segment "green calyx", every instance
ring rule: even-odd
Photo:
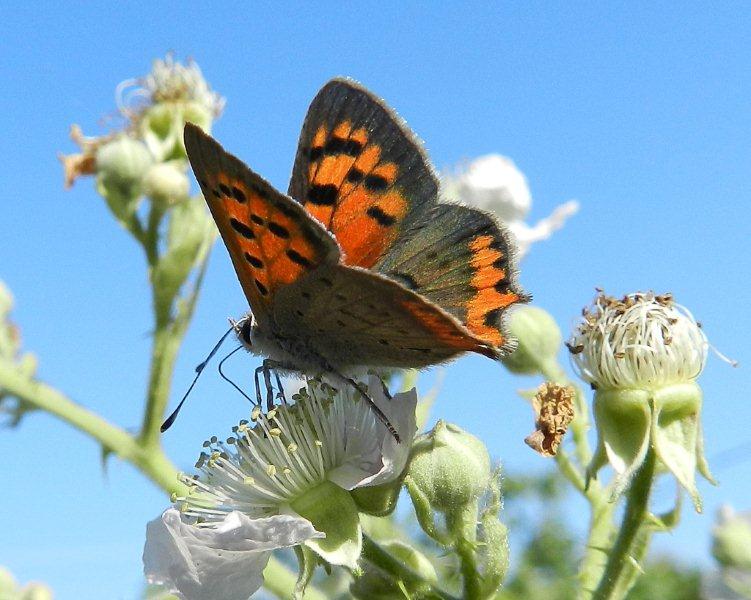
[[[290,504],[292,510],[312,523],[316,530],[324,533],[326,538],[307,540],[305,544],[328,563],[355,569],[362,549],[362,533],[357,506],[349,493],[332,482],[325,481],[307,491]]]
[[[702,398],[701,388],[694,382],[671,385],[652,390],[638,389],[609,389],[596,391],[594,401],[594,413],[598,436],[597,450],[588,469],[588,477],[593,477],[602,466],[609,463],[616,473],[612,499],[617,498],[625,489],[643,462],[650,447],[654,449],[658,462],[674,475],[680,484],[690,495],[697,511],[701,513],[702,503],[695,482],[695,473],[697,469],[707,480],[714,483],[704,456],[700,417]]]

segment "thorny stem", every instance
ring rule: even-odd
[[[648,505],[652,485],[655,474],[656,457],[654,449],[650,447],[642,465],[636,473],[629,489],[625,511],[618,537],[609,553],[607,562],[604,572],[597,588],[592,596],[592,600],[618,600],[624,596],[628,586],[623,585],[623,581],[632,578],[633,570],[638,568],[635,562],[633,553],[635,542],[643,527],[648,526],[650,516]]]

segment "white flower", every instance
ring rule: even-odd
[[[531,226],[524,222],[530,210],[532,201],[527,179],[510,159],[498,154],[491,154],[477,158],[454,173],[443,175],[443,190],[447,197],[495,214],[503,221],[516,238],[520,254],[524,255],[532,243],[549,238],[555,230],[560,229],[568,217],[576,213],[579,207],[578,202],[571,200],[557,207],[550,215]]]
[[[640,294],[627,295],[620,300],[600,294],[575,331],[568,346],[582,349],[572,355],[572,360],[581,378],[600,389],[627,387],[651,388],[694,380],[699,376],[705,366],[708,344],[706,336],[687,309],[674,303],[670,295]]]
[[[125,80],[119,84],[116,93],[116,98],[119,109],[124,116],[131,118],[149,105],[164,102],[193,102],[200,106],[213,117],[219,116],[224,108],[225,100],[217,93],[211,90],[200,69],[194,61],[190,60],[185,65],[175,61],[171,54],[163,60],[158,59],[154,61],[151,73],[142,78]]]
[[[253,415],[254,425],[244,422],[233,429],[236,434],[224,443],[212,437],[197,464],[202,474],[181,479],[191,488],[186,497],[176,499],[176,506],[148,525],[144,556],[145,573],[150,582],[165,584],[187,600],[219,599],[244,600],[263,584],[262,572],[272,550],[304,543],[329,563],[354,568],[361,550],[362,536],[357,506],[349,490],[397,481],[405,468],[415,430],[416,391],[398,394],[389,402],[378,379],[371,376],[368,392],[401,435],[401,443],[397,443],[358,393],[350,389],[337,390],[314,381],[294,396],[295,404],[284,404],[266,414],[255,408]]]

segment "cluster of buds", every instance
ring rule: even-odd
[[[609,463],[616,473],[614,496],[620,495],[651,450],[661,465],[671,472],[690,495],[698,512],[702,508],[695,482],[695,470],[713,482],[704,455],[700,417],[702,392],[696,380],[704,368],[708,345],[703,331],[687,310],[674,302],[670,294],[636,293],[617,300],[600,292],[591,307],[583,312],[583,317],[568,344],[574,365],[582,379],[594,388],[594,413],[598,436],[597,450],[587,472],[593,477],[601,467]]]
[[[163,208],[175,205],[188,197],[190,187],[187,172],[187,161],[182,135],[184,124],[191,121],[209,132],[213,120],[219,116],[224,106],[224,100],[210,89],[196,63],[180,64],[169,56],[164,60],[155,61],[151,73],[142,78],[128,80],[119,84],[116,96],[120,114],[126,123],[123,129],[100,137],[85,137],[77,125],[71,127],[71,139],[81,148],[79,153],[61,156],[64,167],[66,188],[72,186],[79,177],[86,175],[96,175],[98,189],[120,220],[126,219],[136,208],[135,204],[142,195]]]

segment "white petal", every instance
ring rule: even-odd
[[[165,585],[186,600],[246,600],[264,584],[262,572],[273,549],[296,545],[310,538],[323,536],[307,520],[289,515],[280,515],[259,519],[252,519],[238,512],[232,512],[216,527],[198,527],[184,522],[176,509],[170,508],[158,518],[148,524],[143,558],[145,575],[149,583]]]
[[[381,384],[375,376],[369,378],[369,391],[376,404],[387,416],[391,423],[400,435],[401,441],[397,442],[380,421],[369,431],[369,435],[362,434],[349,440],[346,448],[347,456],[342,464],[328,473],[328,479],[346,489],[383,484],[396,479],[402,472],[406,464],[416,430],[416,413],[417,395],[415,389],[395,395],[390,401],[383,392]]]

